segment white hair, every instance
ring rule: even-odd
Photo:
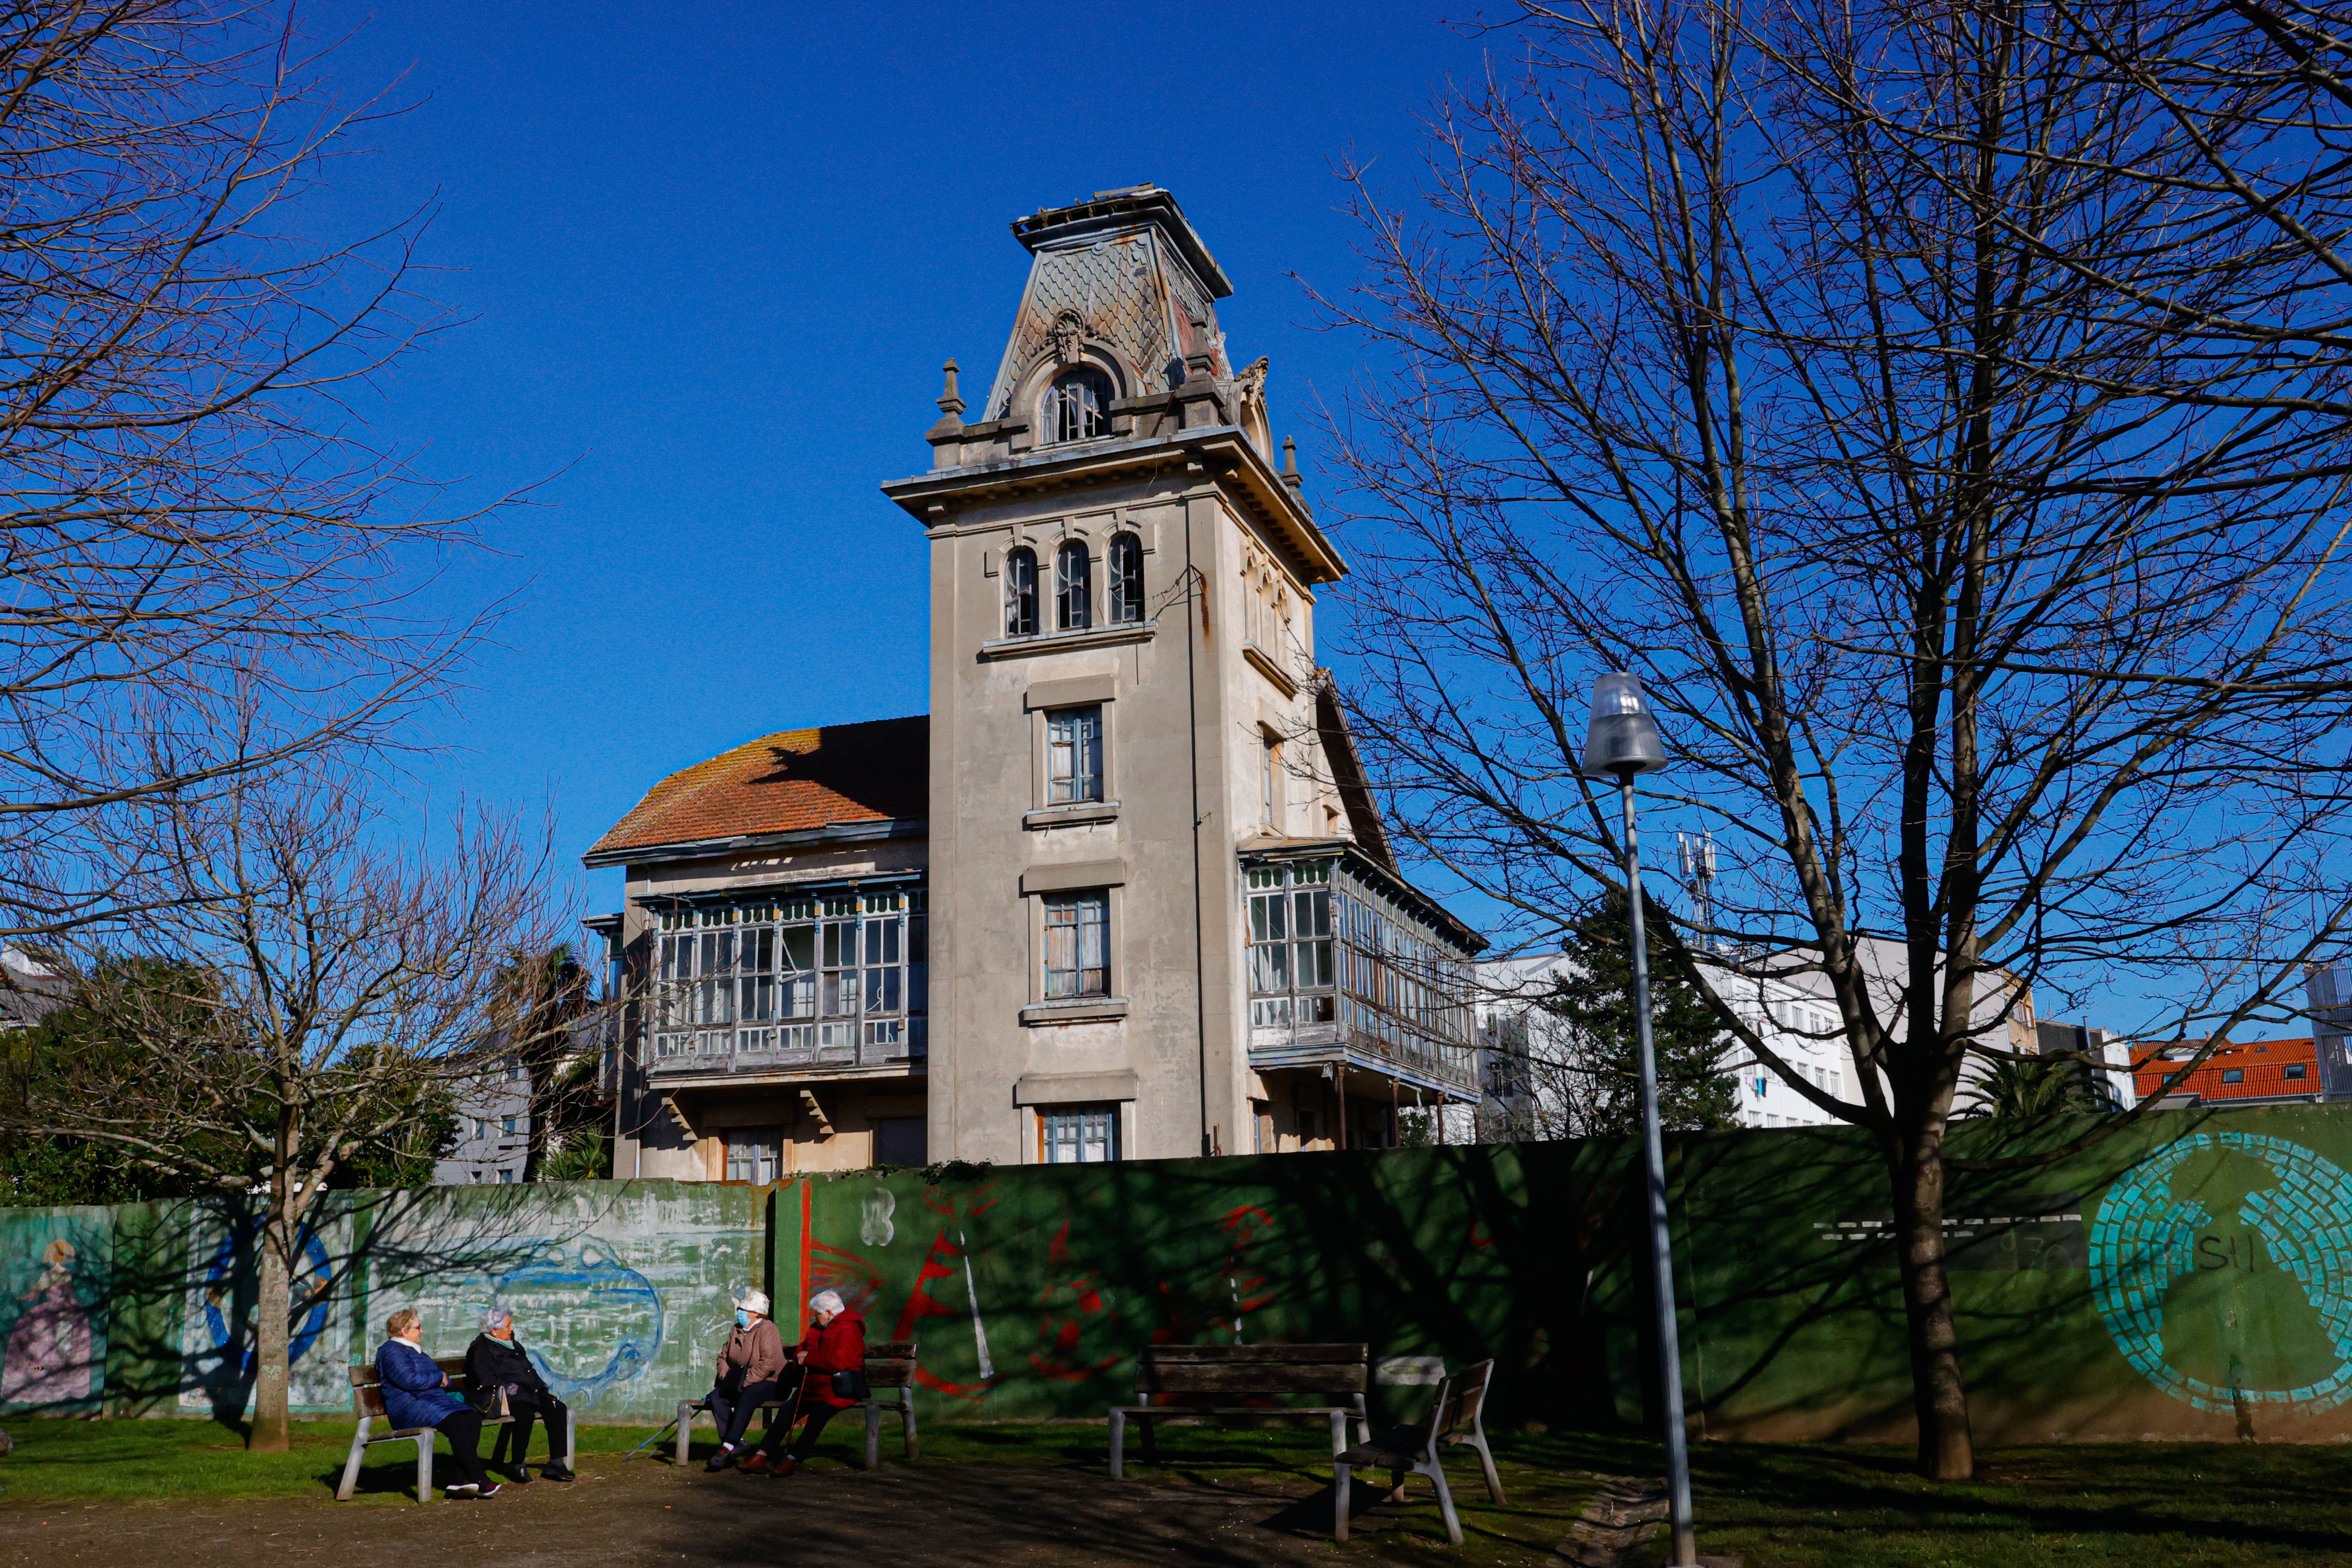
[[[809,1302],[811,1310],[838,1314],[845,1312],[845,1304],[843,1299],[835,1290],[828,1289],[820,1291],[812,1296]]]
[[[503,1307],[492,1306],[481,1313],[480,1325],[483,1331],[492,1331],[509,1323],[511,1320],[511,1312]]]

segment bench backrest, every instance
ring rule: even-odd
[[[1363,1343],[1200,1346],[1153,1345],[1145,1347],[1139,1359],[1137,1387],[1139,1394],[1364,1394],[1369,1381],[1368,1346]]]
[[[355,1416],[380,1419],[387,1417],[379,1373],[373,1362],[352,1364],[349,1370],[352,1388]],[[436,1363],[449,1378],[452,1390],[463,1394],[470,1388],[463,1357],[436,1358]]]
[[[917,1342],[879,1342],[867,1344],[864,1366],[868,1385],[877,1388],[909,1387],[914,1381],[917,1365]]]
[[[1440,1398],[1430,1426],[1433,1445],[1472,1431],[1481,1417],[1494,1363],[1490,1359],[1465,1368],[1454,1375],[1441,1390]]]

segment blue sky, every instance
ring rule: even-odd
[[[953,355],[983,391],[1009,328],[1028,258],[1007,232],[1013,216],[1147,179],[1173,190],[1238,289],[1220,312],[1238,360],[1269,353],[1278,432],[1297,435],[1311,471],[1310,399],[1342,396],[1356,374],[1357,345],[1315,331],[1293,271],[1334,289],[1356,275],[1335,159],[1373,159],[1401,196],[1416,168],[1418,121],[1448,76],[1479,72],[1485,48],[1421,5],[1025,5],[804,8],[761,5],[405,4],[389,8],[323,4],[304,13],[314,38],[357,30],[330,61],[339,92],[353,103],[387,89],[411,110],[362,128],[310,204],[320,223],[345,226],[430,205],[424,290],[467,321],[401,364],[364,412],[378,437],[415,452],[421,472],[455,482],[453,506],[539,480],[534,503],[491,522],[496,558],[470,563],[433,590],[451,606],[512,594],[516,605],[451,710],[432,715],[415,792],[440,804],[463,792],[530,811],[552,802],[566,874],[583,877],[590,910],[618,907],[618,873],[579,873],[575,857],[662,774],[772,730],[925,710],[926,569],[920,532],[875,487],[925,468],[940,362]]]

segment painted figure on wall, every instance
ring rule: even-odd
[[[94,1397],[102,1370],[94,1359],[92,1328],[88,1312],[74,1294],[73,1271],[77,1254],[71,1243],[60,1238],[51,1241],[43,1253],[44,1269],[20,1299],[21,1310],[0,1355],[0,1403],[20,1405],[65,1404]]]

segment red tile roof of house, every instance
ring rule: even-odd
[[[619,851],[822,828],[830,826],[925,817],[928,808],[928,716],[918,716],[777,732],[753,741],[664,778],[586,853],[589,860],[611,860]]]
[[[2320,1086],[2314,1039],[2304,1038],[2235,1044],[2217,1048],[2196,1070],[2168,1088],[2164,1082],[2170,1074],[2178,1073],[2186,1063],[2135,1054],[2134,1068],[2137,1092],[2141,1099],[2158,1094],[2194,1093],[2207,1101],[2317,1095]],[[2302,1066],[2302,1077],[2289,1079],[2285,1069],[2291,1065]],[[2242,1070],[2241,1081],[2224,1081],[2225,1071]],[[2202,1041],[2191,1041],[2172,1048],[2195,1049]]]

